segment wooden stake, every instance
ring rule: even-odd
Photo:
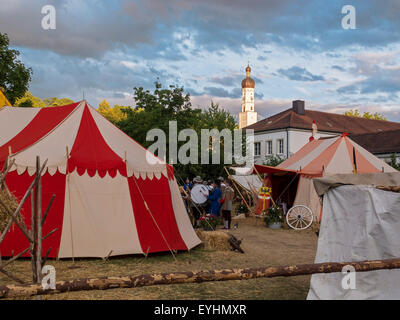
[[[42,276],[42,220],[42,188],[40,170],[40,157],[37,157],[36,164],[37,184],[37,194],[36,213],[36,218],[35,223],[36,221],[37,239],[37,249],[36,253],[37,259],[36,257],[37,282],[41,284]]]

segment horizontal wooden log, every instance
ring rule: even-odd
[[[265,277],[284,277],[315,274],[320,273],[328,273],[341,272],[344,266],[349,265],[353,266],[357,272],[362,272],[386,269],[400,269],[400,259],[381,260],[352,262],[344,262],[340,263],[334,262],[286,266],[276,266],[256,268],[230,269],[168,273],[138,275],[140,276],[108,277],[90,278],[56,282],[56,290],[44,290],[42,286],[37,284],[25,285],[16,285],[0,286],[0,298],[6,298],[24,296],[29,296],[88,290],[102,290],[120,288],[130,288],[165,284],[198,283],[212,281],[243,280]]]

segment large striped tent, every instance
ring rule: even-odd
[[[356,174],[387,172],[398,172],[394,168],[372,154],[353,141],[345,133],[339,136],[317,139],[313,139],[301,148],[299,151],[276,167],[272,167],[256,165],[256,169],[261,173],[269,173],[272,177],[272,182],[274,186],[274,175],[279,178],[286,174],[291,177],[285,180],[291,182],[296,181],[298,186],[294,188],[296,192],[293,205],[302,204],[308,206],[313,212],[316,217],[320,216],[321,208],[320,202],[313,185],[312,179],[333,174],[358,173]]]
[[[6,183],[11,192],[20,200],[33,180],[36,166],[36,156],[40,157],[42,163],[47,159],[47,164],[42,176],[42,212],[44,212],[53,194],[55,194],[55,200],[44,226],[43,235],[57,227],[57,231],[43,241],[43,254],[51,247],[50,257],[66,258],[71,257],[97,257],[158,252],[172,250],[188,250],[201,243],[192,227],[179,191],[172,167],[151,153],[125,134],[103,117],[85,101],[69,105],[49,108],[26,108],[4,107],[0,110],[0,165],[3,167],[5,161],[16,160],[7,176]],[[0,248],[2,256],[8,256],[20,252],[28,247],[28,243],[18,228],[14,224],[8,233]],[[22,213],[29,227],[30,221],[31,202],[29,198],[25,203]]]

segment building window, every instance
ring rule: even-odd
[[[261,145],[260,142],[255,142],[254,145],[254,155],[256,156],[260,156],[261,152],[260,153],[261,149]]]
[[[284,154],[284,140],[282,139],[278,139],[277,142],[277,146],[278,154]]]
[[[266,155],[272,155],[272,140],[268,140],[270,141],[266,141]]]

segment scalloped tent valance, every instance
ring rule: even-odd
[[[84,100],[67,106],[38,109],[5,107],[0,110],[0,164],[2,168],[5,161],[14,161],[6,180],[9,189],[20,199],[24,194],[36,171],[36,157],[39,156],[42,162],[48,160],[42,176],[43,186],[43,206],[46,206],[52,195],[56,195],[47,229],[58,229],[43,245],[43,253],[52,248],[50,257],[104,257],[108,255],[115,255],[189,249],[201,243],[191,225],[174,176],[173,167],[157,157],[128,136],[103,117]],[[11,228],[0,248],[2,255],[7,256],[27,245],[18,228]],[[30,215],[30,201],[26,201],[22,211],[24,215]]]

